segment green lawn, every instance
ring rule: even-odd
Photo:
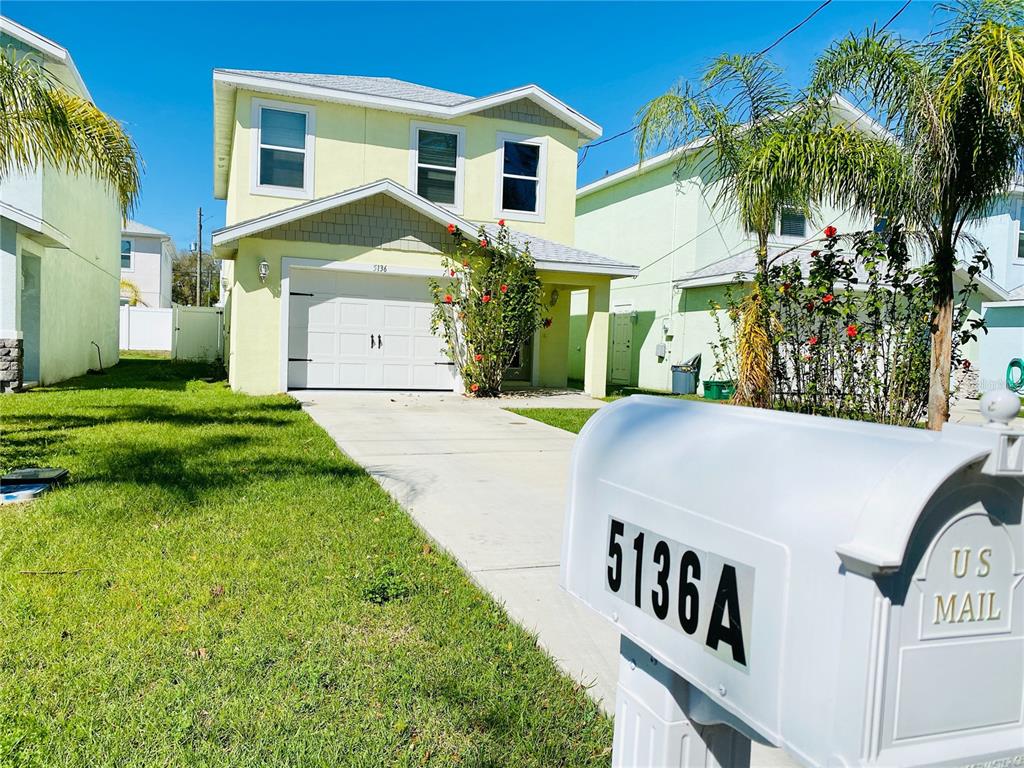
[[[585,408],[521,408],[519,409],[506,409],[512,412],[578,434],[589,418],[595,413],[597,409]],[[610,402],[635,394],[645,394],[661,396],[677,399],[695,400],[702,402],[723,402],[719,401],[706,400],[697,395],[673,395],[662,392],[626,387],[611,388],[608,395],[603,400]]]
[[[232,393],[211,368],[155,360],[127,359],[104,375],[89,376],[54,387],[0,397],[0,469],[35,463],[69,467],[74,482],[33,503],[0,508],[0,766],[382,766],[403,765],[526,766],[607,765],[612,733],[610,722],[495,603],[473,585],[451,559],[435,551],[402,510],[286,396],[255,398]]]

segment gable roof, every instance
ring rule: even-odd
[[[637,177],[676,161],[683,155],[704,147],[712,141],[709,137],[701,137],[682,146],[668,150],[582,186],[577,191],[577,199],[630,178]],[[832,96],[831,110],[835,116],[859,128],[880,138],[892,136],[887,130],[865,112],[840,95]]]
[[[600,126],[538,86],[530,84],[482,97],[474,97],[386,77],[375,77],[227,69],[215,69],[213,73],[214,96],[214,193],[218,199],[226,196],[234,125],[234,91],[238,89],[398,112],[447,120],[469,115],[525,99],[577,130],[579,145],[600,137],[602,132]]]
[[[213,233],[212,241],[215,248],[229,248],[245,237],[252,236],[273,228],[380,194],[386,195],[402,203],[444,227],[453,224],[467,237],[476,238],[479,226],[456,215],[389,179],[383,179],[371,183],[219,229]],[[635,276],[638,272],[638,267],[532,235],[510,230],[510,239],[517,248],[524,249],[528,247],[538,269],[554,271],[605,274],[618,277]],[[483,226],[489,236],[496,237],[499,228],[491,223]]]
[[[133,220],[128,220],[122,228],[122,234],[131,235],[137,235],[157,237],[165,239],[170,239],[169,235],[162,231]]]
[[[35,32],[5,16],[0,16],[0,32],[16,40],[42,54],[45,58],[66,68],[74,84],[79,90],[81,95],[89,101],[93,100],[68,50],[57,43]]]

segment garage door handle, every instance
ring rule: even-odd
[[[290,362],[312,362],[312,358],[293,358],[289,357],[288,360]]]
[[[375,349],[378,347],[374,346],[373,339],[373,335],[371,332],[370,337],[370,349]]]
[[[377,339],[377,344],[379,349],[382,349],[383,347],[382,341],[382,337],[378,334]]]

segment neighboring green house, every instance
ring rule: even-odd
[[[451,242],[449,224],[474,237],[480,224],[493,234],[497,221],[505,219],[518,245],[529,246],[544,286],[548,323],[521,352],[508,378],[510,384],[562,387],[567,383],[570,294],[581,289],[589,296],[583,377],[588,393],[604,395],[610,280],[637,273],[630,264],[574,248],[577,147],[601,134],[598,126],[533,84],[478,99],[388,78],[218,70],[214,72],[214,195],[227,201],[226,224],[213,238],[216,255],[225,260],[227,358],[231,387],[256,394],[304,388],[461,389],[439,338],[431,332],[428,279],[443,277],[442,253]]]
[[[577,193],[576,243],[584,249],[600,247],[607,256],[640,265],[638,277],[612,282],[608,379],[610,383],[663,391],[671,390],[671,366],[701,354],[701,378],[714,378],[715,361],[709,344],[718,339],[709,302],[724,304],[727,286],[735,281],[737,274],[754,275],[756,238],[744,230],[735,212],[724,204],[716,206],[719,188],[706,170],[706,141],[697,141],[679,149],[666,152],[581,187]],[[824,227],[834,224],[842,233],[873,228],[874,222],[855,219],[844,211],[825,206],[819,213],[819,221],[807,221],[799,211],[784,212],[769,243],[770,256],[792,248],[790,258],[808,259],[812,249],[819,247]],[[570,372],[579,371],[579,320],[586,311],[586,296],[573,295]],[[881,130],[869,117],[841,98],[835,104],[836,115],[874,131]],[[1007,293],[989,276],[981,276],[982,289],[975,302],[978,311],[982,301],[1007,299]],[[972,360],[977,356],[974,342],[965,351]],[[724,330],[729,330],[723,312]]]
[[[106,366],[118,362],[119,244],[122,219],[117,199],[110,189],[92,177],[70,174],[45,165],[28,174],[18,174],[3,178],[0,196],[0,392],[35,383],[50,384],[83,373],[102,364]],[[5,17],[0,17],[0,45],[6,53],[36,57],[64,88],[86,98],[92,98],[66,49]]]

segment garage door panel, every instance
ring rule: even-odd
[[[296,268],[290,301],[288,337],[288,357],[293,358],[310,358],[311,362],[291,361],[288,367],[289,387],[334,388],[450,389],[453,382],[452,367],[434,363],[445,360],[442,340],[431,333],[432,304],[427,280],[414,277],[374,275]],[[370,347],[370,335],[382,343]],[[310,291],[314,296],[295,295]]]
[[[366,328],[368,332],[369,320],[369,308],[365,301],[358,303],[348,300],[337,300],[340,305],[340,316],[339,321],[342,326]]]

